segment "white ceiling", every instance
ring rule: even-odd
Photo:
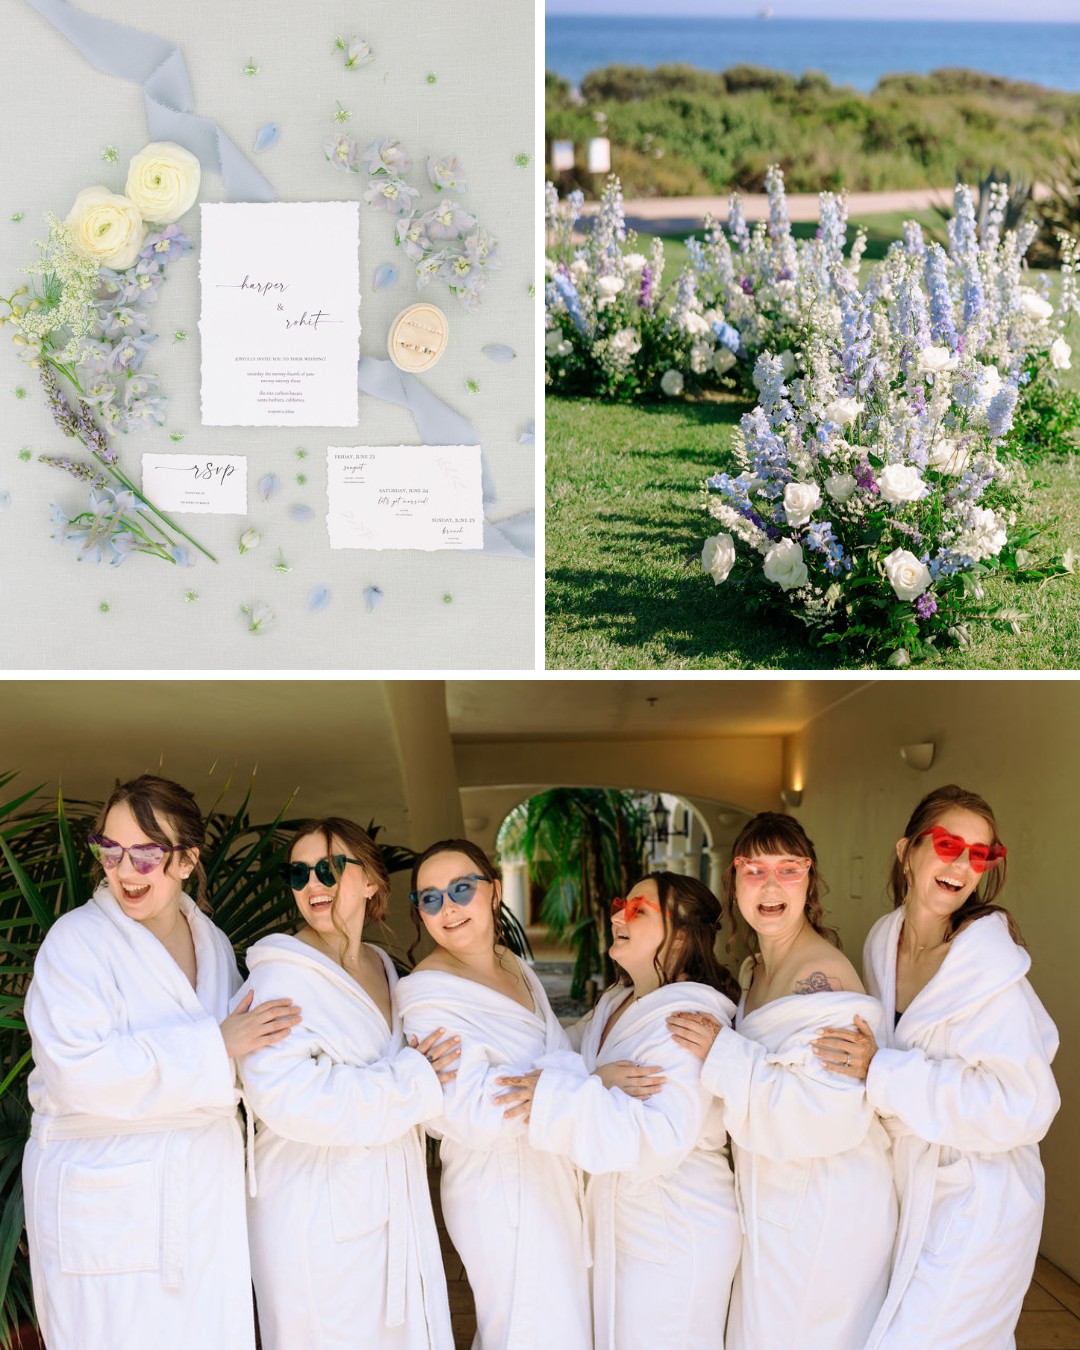
[[[452,738],[459,743],[537,739],[606,740],[646,737],[689,739],[713,736],[759,736],[793,734],[823,712],[873,683],[863,680],[820,679],[816,680],[758,679],[670,679],[612,680],[608,679],[456,680],[447,681],[447,705]]]

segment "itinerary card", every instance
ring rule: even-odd
[[[146,454],[142,458],[143,494],[165,510],[175,512],[247,514],[246,478],[247,461],[245,456],[214,456],[182,454]]]
[[[359,205],[343,203],[204,204],[201,208],[201,280],[202,424],[215,426],[357,426],[357,368],[359,356]]]
[[[467,446],[329,447],[327,454],[328,511],[327,520],[331,548],[404,549],[483,549],[483,505],[480,446]]]

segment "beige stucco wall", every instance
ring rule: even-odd
[[[805,777],[805,795],[798,814],[812,836],[832,888],[828,904],[849,953],[858,958],[867,929],[887,907],[884,885],[892,848],[918,798],[938,785],[955,781],[984,795],[992,805],[1009,852],[1009,878],[1003,900],[1017,918],[1033,957],[1032,983],[1058,1026],[1062,1043],[1055,1067],[1064,1105],[1042,1149],[1047,1175],[1047,1208],[1042,1249],[1049,1259],[1080,1280],[1080,1171],[1075,1150],[1080,1131],[1080,909],[1074,851],[1080,790],[1080,684],[1070,681],[899,682],[884,681],[814,722],[788,744],[787,762]],[[899,757],[900,745],[930,740],[938,743],[936,761],[928,772],[913,771]],[[862,897],[852,896],[852,859],[864,859]]]

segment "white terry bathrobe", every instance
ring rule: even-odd
[[[249,1228],[259,1326],[264,1350],[454,1350],[445,1281],[427,1179],[420,1123],[441,1111],[442,1089],[432,1064],[405,1043],[398,1016],[391,1027],[374,1001],[336,962],[293,936],[273,935],[256,942],[248,952],[249,982],[255,1005],[274,998],[291,998],[302,1009],[302,1022],[282,1041],[245,1057],[240,1064],[247,1104],[257,1122]],[[398,977],[389,958],[379,950],[391,991]]]
[[[240,979],[229,941],[186,896],[180,902],[195,942],[197,989],[154,935],[122,911],[104,885],[86,904],[56,920],[40,948],[25,1005],[35,1064],[28,1083],[34,1120],[22,1164],[35,1305],[48,1350],[189,1350],[192,1346],[252,1350],[254,1337],[244,1200],[243,1133],[238,1119],[235,1069],[218,1028]]]
[[[730,1135],[744,1232],[742,1261],[734,1284],[726,1350],[860,1350],[885,1298],[897,1225],[897,1210],[888,1134],[877,1118],[861,1082],[828,1072],[809,1047],[819,1031],[828,1026],[853,1026],[858,1014],[880,1034],[885,1023],[881,1004],[865,995],[840,991],[784,996],[745,1014],[744,992],[733,1032],[719,1034],[702,1069],[702,1082],[723,1100],[723,1121]]]
[[[720,992],[699,983],[680,981],[641,997],[623,1013],[600,1048],[608,1018],[632,991],[623,984],[608,989],[582,1024],[581,1054],[545,1068],[537,1082],[528,1134],[535,1147],[570,1157],[589,1173],[586,1195],[593,1249],[594,1336],[596,1350],[720,1350],[724,1343],[724,1325],[740,1244],[740,1230],[719,1102],[700,1082],[700,1062],[672,1039],[665,1018],[680,1009],[706,1012],[729,1025],[735,1006]],[[661,1067],[666,1083],[649,1099],[634,1099],[617,1088],[607,1089],[593,1071],[598,1066],[623,1059]]]
[[[1027,952],[1012,941],[1003,915],[993,913],[975,921],[954,938],[939,970],[911,1002],[895,1027],[897,953],[904,911],[900,907],[874,924],[863,952],[866,980],[885,1006],[888,1028],[868,1071],[867,1092],[892,1133],[901,1215],[898,1249],[887,1300],[867,1345],[869,1350],[933,1346],[933,1350],[1012,1350],[1014,1330],[1036,1260],[1044,1205],[1044,1178],[1038,1147],[1061,1103],[1050,1065],[1058,1045],[1057,1031],[1025,977],[1032,963]]]
[[[560,1053],[570,1053],[568,1041],[535,974],[521,963],[536,1009],[531,1012],[504,995],[468,979],[435,970],[420,970],[400,980],[394,995],[408,1034],[422,1037],[440,1027],[462,1038],[458,1075],[444,1088],[443,1115],[428,1123],[429,1131],[441,1139],[441,1199],[446,1228],[464,1265],[475,1300],[477,1320],[476,1350],[592,1350],[587,1254],[579,1172],[567,1158],[547,1156],[530,1145],[522,1119],[505,1120],[494,1098],[507,1090],[493,1085],[499,1075],[524,1073]]]

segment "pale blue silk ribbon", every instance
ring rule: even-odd
[[[170,140],[192,151],[206,170],[221,173],[229,201],[275,201],[275,190],[213,121],[192,112],[193,96],[182,54],[174,42],[77,11],[64,0],[27,0],[28,4],[66,36],[95,69],[143,86],[149,135],[152,140]],[[448,407],[414,377],[397,370],[391,362],[364,357],[360,360],[358,382],[361,391],[407,408],[412,414],[424,444],[479,444],[479,438],[470,421]],[[482,464],[485,515],[483,552],[493,555],[531,557],[534,552],[534,514],[531,510],[494,523],[486,517],[496,500],[486,463]]]

